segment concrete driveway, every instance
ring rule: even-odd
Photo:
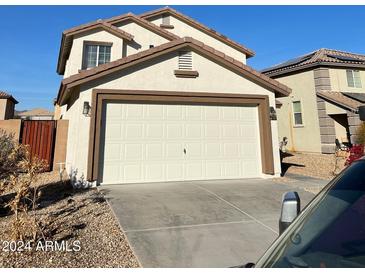
[[[143,267],[228,267],[256,261],[278,235],[278,221],[280,210],[282,194],[287,191],[295,190],[299,192],[304,207],[314,195],[303,190],[294,188],[287,185],[276,183],[268,179],[246,179],[244,180],[201,181],[174,183],[159,183],[114,185],[104,186],[100,189],[105,195],[119,221]]]

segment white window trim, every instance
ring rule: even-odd
[[[111,50],[110,51],[110,63],[113,59],[112,58],[112,47],[113,43],[109,42],[91,41],[84,41],[83,50],[82,61],[81,66],[81,70],[86,70],[94,68],[95,67],[87,68],[86,67],[86,60],[87,56],[86,47],[90,45],[94,45],[97,46],[96,66],[96,67],[99,66],[99,52],[100,46],[110,46]]]
[[[352,88],[362,88],[362,84],[360,72],[359,70],[349,69],[346,70],[346,75],[347,87]],[[354,72],[356,71],[359,72],[360,86],[361,87],[357,87],[356,84]],[[352,80],[354,84],[354,86],[350,86],[349,83],[347,76],[347,71],[350,71],[351,72]]]
[[[293,123],[293,127],[296,128],[304,127],[304,121],[303,108],[302,99],[294,99],[296,100],[292,100],[291,105],[292,111]],[[294,104],[295,102],[299,102],[300,104],[302,121],[302,124],[296,124],[295,119],[295,113],[300,113],[298,112],[294,112]]]

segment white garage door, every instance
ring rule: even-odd
[[[104,104],[100,169],[100,178],[102,183],[135,183],[150,182],[219,179],[226,179],[256,177],[260,176],[261,170],[258,117],[258,109],[254,106],[218,106],[194,105],[127,104],[111,102],[105,102]]]

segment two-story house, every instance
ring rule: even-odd
[[[100,183],[143,183],[150,182],[242,178],[276,176],[280,175],[280,159],[278,149],[277,121],[271,118],[275,116],[275,97],[287,96],[290,92],[289,88],[246,65],[246,59],[254,55],[253,51],[171,8],[167,7],[137,16],[131,13],[82,25],[63,32],[57,68],[57,72],[64,76],[55,103],[55,118],[69,120],[66,166],[74,179]]]
[[[358,116],[358,106],[365,104],[365,55],[356,54],[330,49],[319,49],[319,50],[266,69],[262,71],[266,75],[281,82],[292,89],[291,96],[283,98],[278,98],[280,108],[277,109],[279,136],[281,140],[285,137],[289,138],[287,148],[292,151],[324,153],[333,153],[335,148],[335,139],[346,145],[356,143],[356,130],[361,122]]]

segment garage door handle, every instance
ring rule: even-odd
[[[184,148],[183,152],[184,150],[184,154],[186,154],[186,149]]]

